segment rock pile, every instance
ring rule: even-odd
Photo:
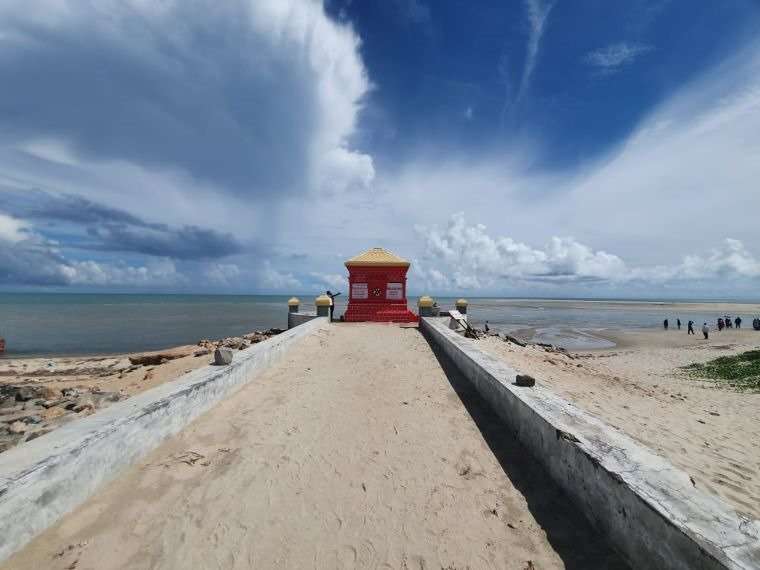
[[[51,431],[74,418],[88,415],[97,409],[123,398],[119,392],[105,392],[95,388],[86,391],[75,388],[66,388],[60,390],[44,385],[6,385],[0,385],[0,453],[22,442],[32,440]]]
[[[240,337],[229,337],[218,340],[214,340],[204,339],[198,342],[198,346],[202,347],[193,354],[196,356],[202,356],[211,353],[218,348],[229,348],[235,350],[242,350],[252,345],[277,335],[284,331],[278,328],[272,328],[262,331],[255,331]]]

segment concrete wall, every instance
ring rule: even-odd
[[[635,568],[696,570],[760,568],[760,523],[739,515],[718,498],[694,488],[687,474],[633,440],[542,387],[540,377],[535,387],[527,388],[513,385],[517,372],[502,361],[478,349],[477,342],[462,337],[448,328],[448,319],[423,318],[420,326],[427,338],[447,355],[502,418],[506,425],[567,493],[597,528],[608,536],[614,546],[626,556]]]
[[[72,422],[42,437],[0,454],[0,561],[5,559],[68,512],[82,503],[103,484],[112,479],[123,469],[156,447],[166,438],[178,432],[198,416],[260,374],[278,360],[294,342],[328,326],[327,319],[320,317],[241,351],[236,351],[232,364],[225,366],[210,366],[193,371],[180,378],[113,405],[91,416]]]
[[[317,318],[316,313],[296,312],[288,312],[288,329],[290,329],[310,321]]]

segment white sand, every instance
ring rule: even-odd
[[[654,450],[691,475],[697,487],[718,495],[739,511],[760,518],[760,394],[734,391],[688,377],[679,367],[756,348],[760,345],[760,333],[749,329],[714,332],[709,341],[673,329],[626,333],[611,336],[620,346],[616,349],[584,353],[584,357],[575,360],[534,347],[522,348],[491,337],[478,342],[481,347],[503,358],[513,367],[535,376],[538,381]]]
[[[519,446],[504,434],[504,429],[453,373],[448,378],[419,331],[390,325],[339,325],[302,341],[281,364],[197,420],[17,554],[3,568],[66,568],[107,570],[117,568],[229,569],[248,568],[510,568],[618,568],[623,566]]]

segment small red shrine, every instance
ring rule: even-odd
[[[390,322],[416,322],[419,318],[408,309],[406,294],[406,275],[410,265],[409,262],[382,248],[373,248],[346,261],[345,265],[349,272],[349,293],[348,306],[343,319],[350,322],[367,321]]]

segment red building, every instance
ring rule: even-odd
[[[349,272],[349,292],[348,307],[344,316],[345,320],[350,322],[365,321],[394,322],[416,322],[419,318],[408,309],[406,294],[406,274],[411,263],[382,248],[373,248],[346,261],[345,264]]]

